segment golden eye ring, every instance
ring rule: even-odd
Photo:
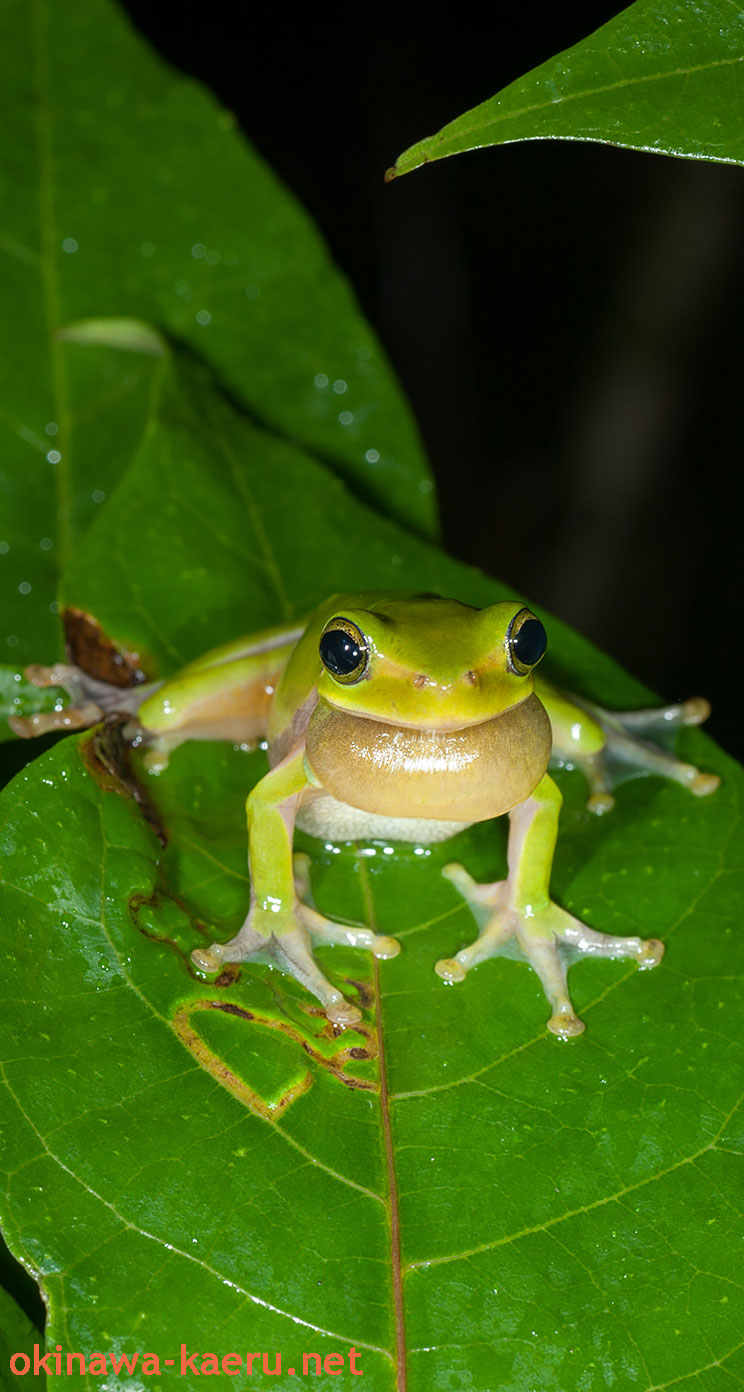
[[[320,640],[319,649],[322,664],[335,681],[343,685],[351,685],[361,680],[365,675],[369,661],[369,646],[364,635],[357,625],[342,616],[336,616],[327,623]]]
[[[507,631],[506,640],[507,657],[510,669],[514,674],[523,676],[528,674],[541,660],[547,648],[547,636],[544,626],[528,608],[522,608],[513,618]]]

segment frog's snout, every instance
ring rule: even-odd
[[[476,687],[481,683],[479,675],[476,670],[469,669],[458,677],[448,682],[443,682],[424,673],[415,674],[412,678],[412,685],[418,690],[428,687],[436,688],[441,692],[443,697],[447,697],[461,685]]]

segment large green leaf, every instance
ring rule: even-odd
[[[317,904],[338,917],[370,919],[402,940],[402,956],[378,967],[354,950],[322,950],[323,966],[365,1006],[360,1028],[334,1039],[300,988],[269,968],[251,964],[209,986],[192,975],[189,948],[237,926],[247,903],[243,802],[264,758],[219,744],[180,748],[159,778],[139,770],[140,802],[108,734],[63,742],[18,776],[0,799],[4,954],[0,1012],[0,1213],[14,1251],[41,1280],[50,1302],[49,1345],[107,1355],[147,1350],[178,1365],[179,1349],[282,1351],[281,1388],[295,1387],[304,1352],[356,1358],[375,1391],[629,1389],[678,1383],[710,1392],[743,1377],[736,1227],[740,1214],[741,860],[741,772],[697,732],[686,732],[685,753],[724,775],[723,789],[706,802],[652,779],[624,785],[611,817],[590,818],[578,774],[560,775],[566,801],[553,883],[557,899],[599,928],[667,937],[668,958],[650,977],[610,962],[583,962],[573,971],[573,995],[589,1027],[583,1039],[561,1044],[544,1033],[545,1005],[535,977],[521,962],[492,960],[452,990],[430,968],[474,935],[476,924],[439,871],[455,855],[482,879],[503,872],[504,828],[486,824],[443,848],[326,847],[309,842]],[[166,672],[218,640],[304,611],[328,589],[371,586],[439,591],[487,604],[504,589],[378,518],[317,461],[326,457],[359,494],[373,492],[356,428],[386,427],[384,458],[406,462],[400,487],[379,475],[397,513],[422,528],[422,471],[405,412],[376,359],[355,355],[371,341],[305,221],[203,93],[159,67],[102,0],[71,8],[36,0],[4,7],[3,87],[11,104],[18,222],[12,236],[17,344],[4,417],[16,450],[36,449],[33,491],[21,492],[22,467],[1,481],[11,577],[7,658],[47,660],[55,654],[49,586],[63,568],[62,601],[86,609],[152,673]],[[203,361],[120,353],[48,337],[61,322],[138,315],[187,340]],[[576,688],[616,704],[644,700],[642,689],[591,648],[551,621],[553,647]],[[45,99],[36,107],[42,212],[31,193],[29,72]],[[10,669],[4,676],[8,702],[37,700]],[[244,253],[258,297],[244,296]],[[333,1362],[315,1384],[336,1387]],[[30,17],[36,46],[22,52]]]
[[[4,306],[3,400],[0,404],[0,582],[4,590],[0,653],[9,661],[35,656],[24,645],[51,647],[58,629],[51,611],[57,578],[92,515],[100,509],[129,457],[145,406],[154,360],[116,351],[95,357],[57,339],[59,328],[90,316],[140,318],[165,328],[216,366],[233,392],[259,419],[318,453],[363,494],[423,532],[433,528],[433,494],[411,415],[375,338],[309,218],[241,136],[232,117],[195,83],[176,74],[155,57],[110,0],[60,6],[51,0],[10,0],[0,8],[0,85],[8,137],[0,164]]]
[[[597,141],[651,152],[732,163],[744,163],[744,132],[732,114],[740,109],[744,95],[744,11],[734,0],[638,0],[585,40],[545,63],[403,153],[388,174],[391,179],[427,162],[477,148],[529,139],[561,139]]]
[[[575,966],[572,991],[588,1034],[566,1044],[546,1035],[542,990],[526,965],[506,959],[486,963],[454,990],[436,979],[431,964],[475,935],[475,923],[440,871],[454,855],[482,879],[504,871],[504,829],[489,823],[438,849],[326,847],[312,842],[314,894],[320,909],[400,936],[402,956],[378,967],[354,950],[321,949],[324,968],[365,1006],[362,1026],[335,1039],[300,987],[267,966],[248,965],[210,986],[193,978],[189,949],[237,927],[247,903],[243,801],[264,759],[220,744],[182,747],[160,777],[142,775],[149,821],[116,776],[116,754],[87,736],[61,744],[18,777],[3,795],[4,963],[2,1011],[4,1222],[13,1249],[42,1279],[50,1301],[50,1344],[179,1359],[179,1349],[281,1351],[287,1388],[304,1352],[350,1354],[378,1392],[453,1389],[648,1389],[675,1381],[717,1392],[720,1376],[742,1377],[735,1213],[740,1213],[742,942],[735,930],[742,897],[741,771],[697,732],[686,733],[685,752],[724,776],[722,790],[705,802],[650,778],[622,786],[614,814],[592,819],[578,774],[561,775],[566,801],[553,883],[557,899],[598,928],[666,937],[669,955],[651,976],[605,960]],[[307,455],[257,430],[222,400],[206,375],[167,357],[146,443],[88,537],[66,582],[71,600],[91,602],[98,579],[97,616],[120,640],[140,644],[163,671],[209,640],[295,613],[338,584],[436,589],[481,604],[503,595],[503,588],[378,519]],[[644,699],[642,690],[604,657],[553,621],[554,648],[581,688],[614,703]],[[316,1385],[332,1387],[333,1363]]]

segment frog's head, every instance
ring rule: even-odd
[[[431,595],[396,597],[369,595],[343,600],[323,616],[319,647],[322,669],[317,684],[319,698],[337,709],[406,727],[451,731],[491,719],[523,703],[533,691],[533,670],[544,654],[547,639],[542,623],[521,603],[507,600],[482,610]]]

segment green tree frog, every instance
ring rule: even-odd
[[[562,694],[534,675],[547,646],[543,623],[521,603],[508,600],[481,610],[436,595],[334,594],[300,627],[271,629],[211,652],[163,683],[121,691],[69,667],[28,669],[37,684],[64,685],[77,704],[56,716],[35,716],[16,722],[17,733],[30,734],[54,724],[85,725],[114,709],[130,715],[128,733],[147,743],[150,769],[164,766],[170,750],[188,738],[224,738],[245,743],[268,739],[269,770],[247,797],[251,901],[243,926],[231,940],[192,952],[193,963],[205,974],[261,954],[302,983],[337,1027],[353,1026],[361,1013],[321,971],[312,953],[311,940],[360,946],[384,959],[400,951],[394,939],[329,921],[304,901],[302,877],[293,870],[293,827],[329,841],[388,839],[425,844],[443,841],[474,823],[509,814],[508,877],[481,885],[456,863],[443,872],[486,921],[475,941],[434,966],[444,983],[461,982],[470,970],[514,940],[541,979],[551,1012],[547,1028],[562,1038],[584,1030],[570,1000],[561,944],[581,954],[634,959],[642,969],[656,966],[665,950],[659,941],[607,935],[584,924],[550,900],[549,884],[562,795],[547,771],[550,757],[583,767],[590,783],[590,808],[600,813],[613,804],[604,755],[626,759],[638,770],[660,772],[704,796],[720,781],[639,738],[660,726],[700,723],[709,711],[700,698],[660,710],[612,714]]]

